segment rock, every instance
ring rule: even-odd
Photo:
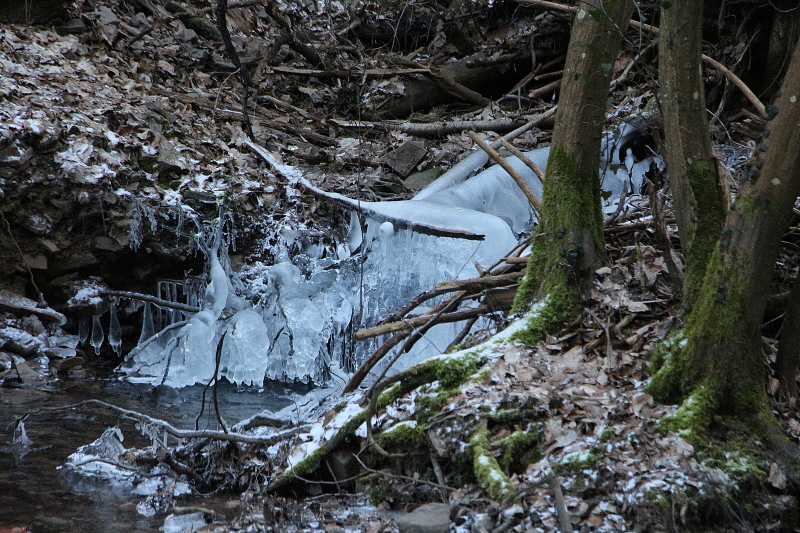
[[[397,523],[400,533],[448,533],[449,529],[450,521],[451,506],[446,504],[437,504],[433,503],[421,506],[412,512],[397,519]]]
[[[337,450],[328,456],[328,460],[333,474],[337,480],[351,479],[360,472],[360,466],[353,453],[345,450]]]
[[[74,358],[77,354],[77,350],[72,348],[56,347],[54,348],[48,348],[44,350],[44,354],[49,358],[54,359],[65,359]]]
[[[35,270],[47,270],[48,266],[48,260],[46,256],[40,254],[34,255],[27,254],[23,254],[23,258],[26,266],[30,269]]]
[[[46,331],[44,326],[41,320],[35,315],[30,315],[25,317],[21,319],[21,324],[25,331],[29,333],[34,336],[42,335]]]
[[[28,163],[34,153],[34,149],[23,144],[19,141],[17,141],[0,150],[0,167],[11,167],[18,168],[23,166]]]
[[[413,191],[418,191],[423,189],[441,175],[442,171],[437,168],[431,168],[424,171],[411,173],[403,182],[407,188]]]
[[[158,385],[153,388],[151,392],[154,403],[161,406],[175,405],[181,402],[181,397],[179,392],[174,388],[167,385]]]
[[[66,317],[60,313],[47,307],[41,307],[34,301],[23,296],[18,295],[6,290],[0,290],[0,310],[9,311],[18,315],[24,315],[31,314],[35,315],[45,322],[53,322],[60,325],[66,324]]]
[[[110,237],[106,236],[99,236],[95,238],[94,247],[99,250],[115,252],[121,251],[124,247],[118,243],[118,242]]]
[[[8,326],[0,329],[0,342],[3,343],[1,347],[5,350],[25,357],[33,355],[43,348],[41,341],[36,337],[25,331],[12,327]]]
[[[17,363],[15,367],[17,373],[21,382],[24,383],[29,383],[42,380],[42,376],[37,372],[30,368],[30,367],[27,363],[23,362],[24,363]]]
[[[415,141],[408,141],[398,148],[386,154],[382,160],[396,172],[405,178],[413,169],[427,154],[427,150],[423,144]]]
[[[57,27],[56,30],[59,35],[78,34],[85,32],[88,29],[81,19],[77,18],[78,19],[71,19],[61,26]]]
[[[54,360],[50,362],[50,366],[53,371],[58,373],[62,373],[83,365],[85,361],[82,357],[75,356],[70,358],[64,359],[60,359]]]
[[[478,514],[473,517],[473,521],[470,529],[470,533],[486,533],[490,532],[494,529],[492,521],[490,517],[486,514]]]

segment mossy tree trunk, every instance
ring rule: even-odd
[[[776,372],[780,382],[780,395],[785,398],[797,398],[797,385],[798,365],[800,361],[800,280],[795,279],[783,320],[783,325],[779,340],[778,352],[776,358]]]
[[[720,234],[724,220],[723,192],[719,181],[709,135],[701,57],[703,10],[703,0],[675,0],[664,4],[661,13],[659,49],[659,101],[663,112],[665,136],[667,171],[674,204],[681,243],[686,259],[687,266],[684,284],[684,303],[687,310],[692,306],[703,279],[706,266]]]
[[[534,301],[546,298],[543,308],[531,319],[526,333],[520,336],[524,342],[535,343],[573,316],[580,304],[582,290],[590,282],[594,269],[600,264],[604,249],[603,226],[599,174],[599,159],[612,67],[634,6],[632,0],[579,1],[570,39],[547,171],[539,230],[535,239],[527,273],[515,300],[515,310],[525,309]]]
[[[722,235],[714,249],[693,311],[687,320],[686,327],[662,347],[665,357],[664,364],[654,377],[648,390],[659,400],[669,402],[684,401],[677,412],[663,421],[665,428],[688,431],[689,436],[700,437],[716,415],[733,415],[760,430],[777,428],[767,402],[764,364],[760,348],[762,323],[770,281],[782,236],[787,228],[794,204],[800,190],[800,137],[796,134],[800,121],[800,46],[796,46],[779,98],[768,110],[773,117],[759,142],[755,158],[749,173],[750,179],[742,188],[740,196],[728,213]]]

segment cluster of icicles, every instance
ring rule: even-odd
[[[353,211],[347,241],[328,247],[299,238],[298,232],[288,226],[281,231],[283,252],[275,253],[275,264],[252,264],[235,273],[230,271],[220,223],[210,245],[198,239],[208,264],[205,280],[164,281],[159,284],[159,296],[166,301],[187,303],[201,310],[191,313],[144,304],[142,329],[139,343],[119,369],[131,381],[180,387],[206,382],[217,376],[238,384],[261,385],[265,379],[322,383],[353,371],[382,341],[378,338],[355,345],[351,339],[354,328],[370,327],[420,293],[443,281],[477,276],[476,264],[489,266],[517,245],[517,234],[534,219],[526,198],[504,170],[495,165],[468,180],[425,189],[413,200],[394,202],[358,202],[358,208],[367,218],[364,226]],[[655,156],[635,161],[627,144],[641,135],[624,127],[613,137],[607,137],[600,174],[613,203],[627,180],[637,192],[652,164],[664,166]],[[463,324],[445,324],[432,329],[418,345],[395,366],[397,370],[441,352]],[[398,228],[397,222],[485,236],[483,241],[433,236]],[[100,317],[93,317],[91,329],[83,323],[80,336],[98,350],[104,339]],[[119,353],[122,335],[117,314],[118,300],[110,306],[109,343]],[[521,161],[508,159],[541,198],[542,183]],[[545,170],[549,147],[525,154]],[[276,161],[274,165],[283,175],[300,182],[299,172]]]

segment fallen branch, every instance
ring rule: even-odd
[[[702,59],[711,66],[717,69],[737,87],[751,103],[756,109],[758,113],[762,118],[766,119],[769,118],[764,105],[760,100],[749,88],[742,80],[726,67],[712,58],[703,54]]]
[[[484,165],[488,160],[488,156],[483,150],[477,150],[455,165],[420,192],[414,196],[414,200],[422,200],[428,198],[441,191],[465,181],[473,172]],[[558,107],[555,106],[534,117],[526,124],[507,134],[502,138],[508,141],[512,140],[554,116]],[[501,141],[497,140],[489,144],[494,150],[501,146]]]
[[[165,421],[151,417],[139,412],[122,408],[100,400],[90,399],[73,404],[57,407],[38,409],[35,413],[60,411],[90,405],[95,405],[105,408],[143,423],[158,426],[171,436],[181,439],[209,439],[250,444],[259,444],[270,446],[309,429],[309,425],[299,426],[278,434],[265,437],[260,437],[206,430],[201,431],[191,430],[182,430]]]
[[[335,78],[348,79],[355,78],[359,79],[382,78],[394,76],[420,74],[426,75],[431,73],[427,69],[421,68],[391,69],[377,68],[379,69],[353,70],[352,71],[340,70],[304,69],[291,67],[273,66],[269,68],[275,72],[286,74],[301,76],[323,78]]]
[[[521,189],[531,205],[537,212],[541,212],[541,202],[533,192],[528,184],[512,166],[497,151],[492,148],[474,132],[470,131],[469,134],[470,138],[496,162],[508,173]]]
[[[562,481],[561,477],[556,477],[549,482],[554,497],[558,518],[558,524],[560,533],[572,533],[573,530],[567,509],[561,485]]]
[[[350,128],[372,128],[390,131],[396,131],[420,137],[434,137],[460,133],[466,130],[503,132],[510,131],[526,123],[526,116],[512,119],[480,120],[468,120],[447,122],[425,123],[368,122],[364,121],[354,122],[335,120],[330,121],[341,127]]]
[[[298,175],[290,176],[285,176],[290,182],[300,186],[310,193],[339,205],[365,214],[379,222],[390,222],[397,227],[403,229],[409,229],[418,233],[442,237],[481,241],[485,239],[484,235],[458,230],[417,223],[405,218],[400,218],[381,213],[378,209],[382,202],[368,202],[352,199],[340,194],[323,191]],[[283,173],[285,166],[280,164],[275,156],[269,153],[262,147],[248,139],[244,142],[278,172]]]
[[[417,317],[390,323],[359,331],[354,334],[355,340],[363,340],[400,331],[408,332],[417,327],[424,325],[431,317],[427,315]],[[497,310],[487,306],[480,306],[471,309],[444,314],[439,317],[438,323],[446,323],[457,322],[492,312]]]
[[[423,484],[435,487],[444,490],[448,493],[452,491],[452,488],[442,484],[402,475],[393,474],[387,473],[389,472],[375,470],[368,467],[362,462],[358,456],[354,454],[353,456],[356,460],[368,473],[375,474],[392,479],[397,479],[415,483]]]
[[[173,302],[146,294],[127,291],[104,290],[99,293],[100,296],[122,297],[152,303],[160,307],[178,310],[190,313],[196,313],[202,310],[200,307],[193,306],[177,302]]]
[[[436,285],[436,290],[449,292],[459,290],[463,291],[476,290],[483,290],[493,288],[504,287],[518,282],[524,275],[524,271],[520,270],[509,274],[489,275],[483,277],[470,279],[445,282]]]
[[[502,145],[504,147],[521,161],[529,168],[530,168],[543,184],[545,181],[545,176],[541,169],[529,158],[521,151],[512,144],[504,139],[501,139]]]
[[[538,98],[560,89],[562,81],[562,79],[557,79],[541,87],[537,88],[533,90],[528,94],[528,98]]]

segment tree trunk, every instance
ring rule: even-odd
[[[709,135],[704,87],[701,68],[701,56],[703,9],[703,0],[675,0],[662,9],[659,36],[659,101],[663,112],[667,169],[682,247],[686,258],[687,268],[684,284],[684,305],[688,310],[692,306],[703,279],[706,266],[718,239],[724,220],[723,194],[717,173]]]
[[[535,343],[572,316],[580,304],[581,289],[587,286],[602,257],[604,249],[603,226],[599,174],[599,158],[612,66],[633,8],[633,0],[604,0],[600,2],[580,2],[572,30],[548,165],[539,230],[535,238],[528,271],[515,300],[515,310],[527,308],[535,299],[545,298],[543,308],[530,319],[526,332],[520,336],[524,342]]]
[[[776,370],[780,383],[780,395],[785,398],[797,398],[797,383],[798,365],[800,361],[800,280],[795,279],[789,298],[783,321],[783,327],[780,335],[776,363]]]
[[[760,348],[762,323],[770,280],[782,236],[787,228],[794,203],[800,191],[800,136],[796,135],[800,116],[800,46],[796,46],[780,95],[768,110],[773,117],[758,146],[755,160],[749,173],[750,181],[742,187],[741,196],[728,213],[723,233],[707,267],[707,274],[697,297],[697,304],[684,329],[660,348],[660,357],[664,357],[664,365],[655,375],[649,389],[658,400],[670,402],[686,399],[676,413],[663,421],[665,429],[686,430],[689,437],[700,437],[718,413],[733,415],[759,429],[777,427],[767,403],[764,366]]]

